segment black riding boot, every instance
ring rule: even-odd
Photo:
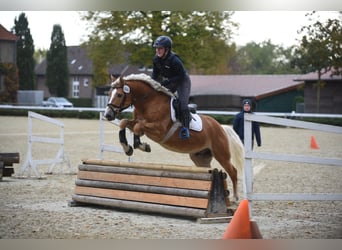
[[[191,117],[190,113],[188,109],[184,110],[182,110],[180,116],[181,114],[181,122],[183,127],[181,128],[180,133],[179,135],[181,139],[188,139],[190,136],[189,126]]]

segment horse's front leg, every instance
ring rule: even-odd
[[[133,150],[132,146],[129,145],[126,136],[126,127],[133,127],[133,125],[129,124],[133,122],[132,120],[124,119],[122,119],[119,125],[120,129],[119,134],[119,138],[120,144],[121,144],[126,155],[130,156],[133,154]]]
[[[151,148],[149,144],[145,143],[143,143],[140,141],[140,137],[143,135],[144,135],[143,129],[143,125],[140,123],[138,122],[134,125],[133,130],[134,135],[133,142],[134,143],[133,145],[135,150],[137,148],[145,152],[151,152]]]

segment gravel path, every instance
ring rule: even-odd
[[[131,212],[95,207],[71,207],[67,205],[74,191],[76,175],[67,173],[68,169],[57,165],[54,169],[55,173],[41,180],[29,178],[23,179],[4,177],[0,184],[0,239],[178,239],[220,239],[227,227],[227,223],[202,224],[190,219]],[[253,203],[252,216],[257,222],[263,237],[267,239],[323,239],[342,238],[342,202],[336,201],[315,202],[311,201],[299,202],[295,201],[273,202],[260,201]],[[255,173],[254,190],[258,192],[302,192],[323,193],[342,192],[342,169],[338,167],[329,167],[310,164],[296,164],[292,163],[254,160]],[[261,127],[263,146],[255,150],[262,152],[281,152],[338,158],[342,158],[342,136],[298,129]],[[95,120],[57,119],[65,123],[65,150],[71,162],[72,172],[76,172],[82,158],[99,158],[99,122]],[[14,164],[16,174],[26,158],[27,144],[27,117],[10,117],[0,116],[0,152],[20,152],[20,164]],[[136,162],[149,162],[171,164],[193,165],[186,155],[173,153],[165,150],[153,142],[149,142],[152,147],[152,154],[137,152],[132,159]],[[50,145],[42,144],[33,147],[33,155],[37,160],[56,155],[57,149]],[[33,126],[36,134],[41,136],[45,135],[58,137],[59,131],[50,125],[35,120]],[[117,128],[111,124],[105,123],[105,134],[107,143],[117,142]],[[127,156],[106,152],[103,159],[127,161]],[[318,151],[309,148],[310,135],[314,135],[320,147]],[[42,174],[50,166],[40,165],[39,170]],[[240,179],[240,197],[243,197],[241,181]],[[214,167],[220,167],[214,161]]]

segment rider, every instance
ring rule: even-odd
[[[189,97],[191,88],[191,81],[186,71],[180,58],[171,50],[172,46],[172,41],[170,37],[166,36],[159,36],[155,41],[153,45],[156,51],[156,54],[153,59],[153,69],[152,78],[155,80],[160,82],[162,86],[168,88],[171,92],[175,93],[177,90],[180,112],[180,118],[182,125],[179,135],[181,139],[186,139],[190,138],[189,125],[191,117],[190,112],[188,106]]]

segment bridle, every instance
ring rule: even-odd
[[[115,89],[123,89],[122,94],[123,96],[121,101],[119,105],[117,105],[110,103],[107,104],[107,107],[111,109],[113,112],[118,113],[126,109],[134,103],[135,104],[136,104],[147,98],[153,91],[149,91],[142,96],[138,98],[133,98],[132,96],[132,102],[127,105],[128,106],[123,106],[127,97],[127,95],[130,95],[131,93],[130,87],[126,84],[124,82],[124,84],[116,86],[114,84],[111,88],[110,91],[113,91]],[[120,97],[122,96],[117,96]]]
[[[128,108],[131,104],[126,105],[128,106],[123,106],[127,97],[127,94],[130,94],[128,93],[126,93],[124,89],[123,93],[123,94],[120,93],[119,95],[123,95],[122,99],[119,105],[117,105],[110,103],[107,104],[107,107],[113,111],[115,113],[122,113],[120,112]],[[112,86],[110,90],[110,92],[114,90],[115,89],[122,89],[126,88],[124,87],[129,85],[125,85],[124,85],[122,86]]]

